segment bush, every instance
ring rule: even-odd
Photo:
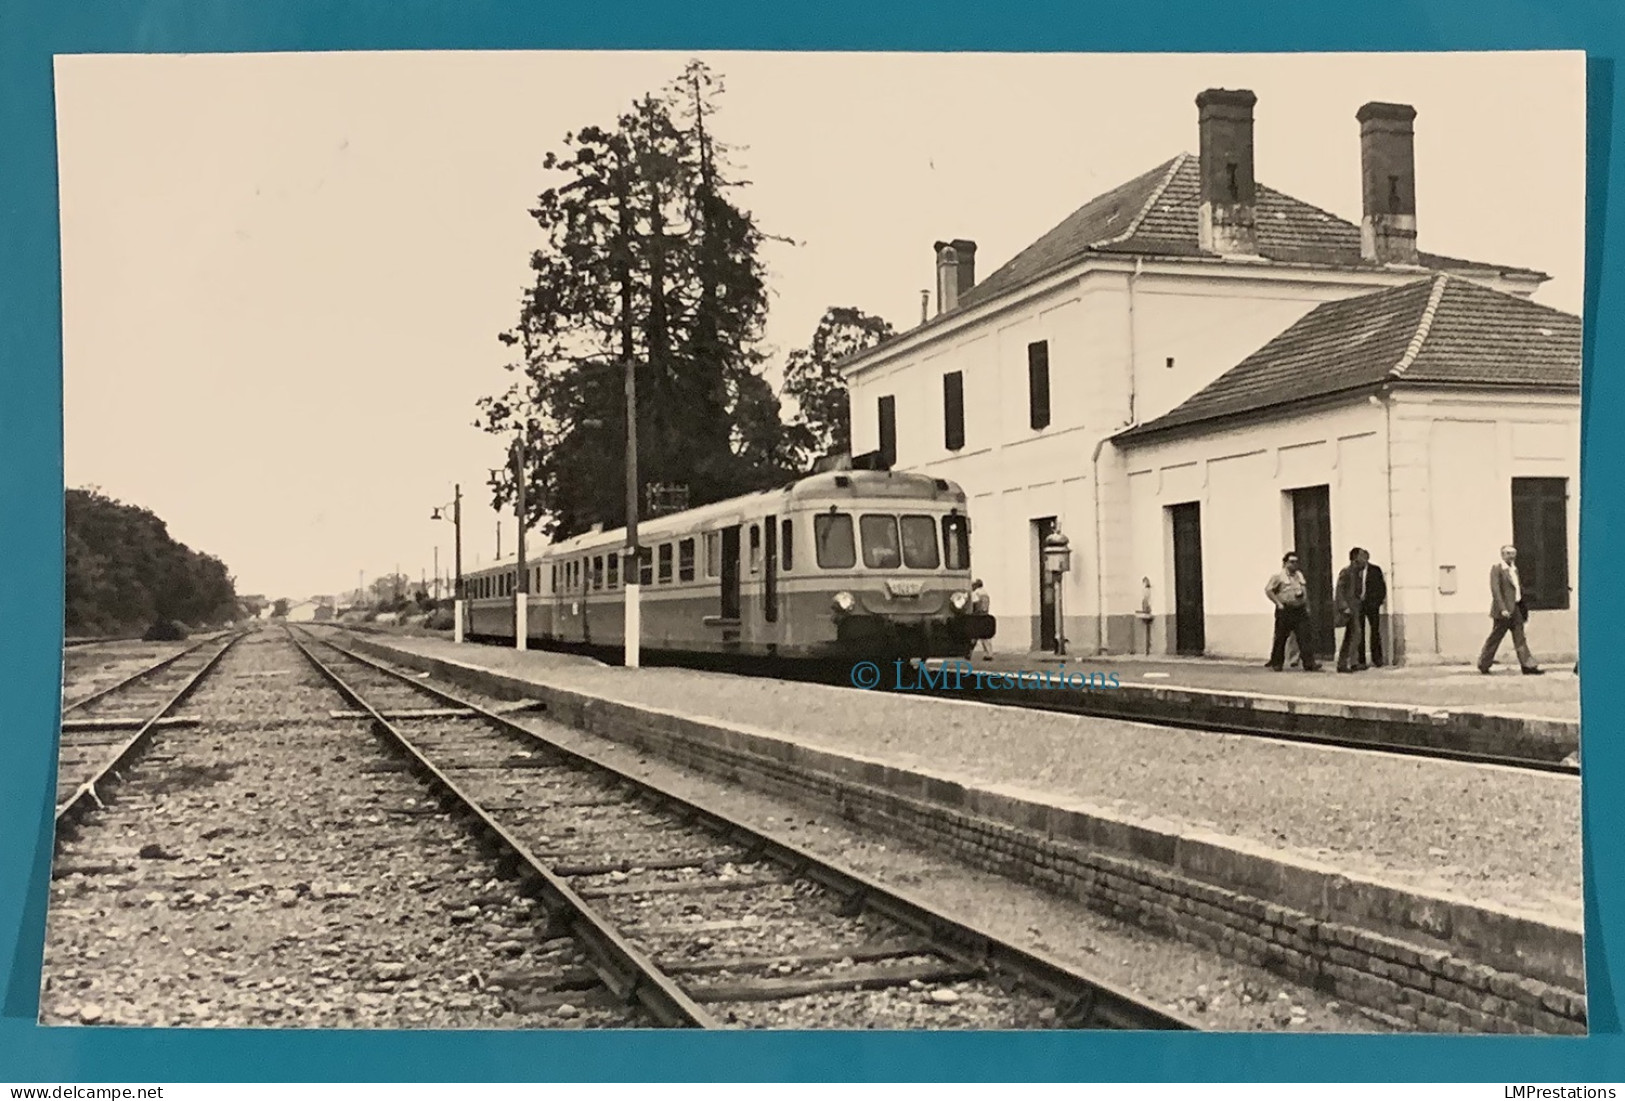
[[[159,620],[152,624],[143,636],[143,641],[181,641],[188,638],[189,632],[183,625],[174,620]]]
[[[454,625],[454,615],[450,608],[441,607],[432,612],[427,618],[424,624],[425,629],[432,630],[451,630]]]

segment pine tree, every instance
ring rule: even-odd
[[[525,427],[531,442],[525,458],[530,516],[560,538],[598,522],[610,528],[625,523],[625,433],[624,362],[635,363],[638,393],[637,430],[641,481],[687,484],[692,505],[779,483],[794,474],[798,448],[779,420],[777,401],[762,377],[759,343],[767,308],[766,271],[758,253],[769,239],[732,196],[746,185],[732,178],[727,149],[715,140],[713,121],[722,83],[697,61],[664,91],[637,99],[612,128],[588,127],[568,135],[543,164],[562,181],[542,192],[532,213],[544,237],[531,259],[535,281],[522,298],[519,325],[499,338],[521,353],[510,369],[519,377],[506,393],[482,400],[480,426],[511,439]],[[503,508],[515,498],[510,472],[492,484],[494,503]]]

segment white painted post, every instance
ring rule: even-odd
[[[465,602],[459,598],[454,600],[454,643],[461,644],[464,640],[464,608]]]
[[[624,661],[625,667],[633,669],[640,668],[640,654],[641,615],[639,574],[634,572],[630,576],[635,580],[625,585],[625,640]],[[633,564],[633,570],[638,568],[636,558],[628,558]]]

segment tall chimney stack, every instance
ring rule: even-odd
[[[1416,214],[1413,122],[1417,112],[1409,105],[1372,102],[1360,108],[1356,116],[1361,126],[1363,213],[1361,228],[1361,249],[1364,260],[1384,264],[1414,265],[1418,262]]]
[[[934,242],[937,271],[938,314],[944,313],[955,308],[960,296],[971,288],[975,283],[974,263],[977,246],[972,240],[956,239],[950,242]]]
[[[1256,193],[1253,144],[1253,109],[1257,100],[1253,92],[1245,90],[1207,89],[1196,98],[1199,114],[1200,197],[1199,220],[1200,247],[1205,251],[1222,255],[1256,256],[1258,252],[1256,226]]]

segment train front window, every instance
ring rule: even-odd
[[[860,528],[865,566],[872,569],[895,569],[901,565],[901,555],[896,518],[891,515],[869,514],[860,518]]]
[[[819,567],[827,569],[848,569],[854,566],[856,561],[852,515],[839,513],[830,513],[814,516],[814,531],[816,559]]]
[[[940,565],[935,522],[932,517],[923,515],[902,516],[900,520],[902,552],[904,565],[913,569],[937,569]]]
[[[967,518],[959,515],[947,515],[942,518],[942,530],[946,570],[968,570],[970,566],[969,532]]]

